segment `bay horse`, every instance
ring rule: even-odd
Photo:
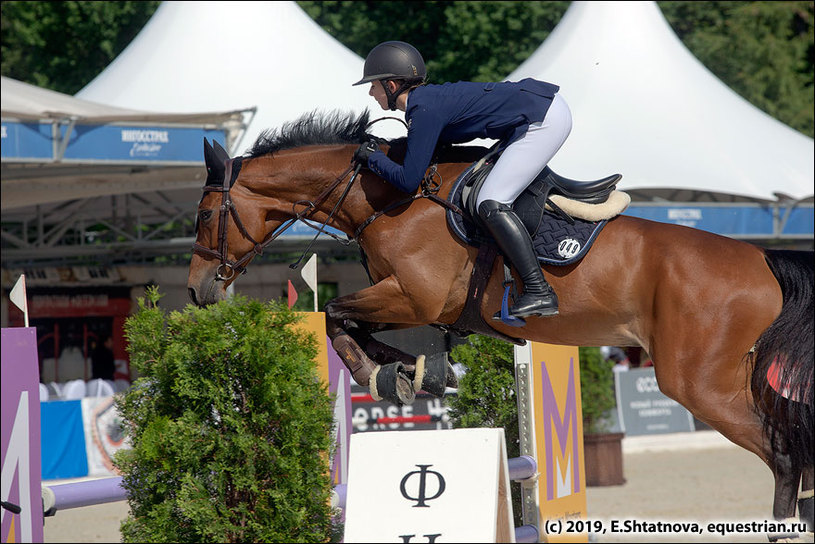
[[[794,517],[801,474],[805,494],[813,489],[813,252],[764,250],[751,244],[692,228],[621,215],[609,220],[581,261],[564,266],[542,266],[561,303],[558,316],[528,318],[521,328],[491,319],[502,303],[504,277],[502,258],[496,257],[480,298],[479,321],[489,326],[479,332],[513,340],[584,346],[642,346],[651,357],[660,390],[736,444],[756,454],[771,468],[776,482],[772,515],[779,521]],[[416,378],[419,359],[372,338],[374,332],[426,325],[452,327],[463,313],[478,250],[450,232],[443,203],[457,177],[486,150],[465,145],[441,154],[432,169],[436,192],[407,196],[367,169],[351,172],[352,155],[360,143],[369,140],[367,111],[357,116],[308,114],[278,130],[265,131],[247,154],[232,159],[220,146],[204,142],[208,176],[196,218],[197,233],[188,278],[188,290],[194,304],[204,306],[225,298],[227,289],[257,256],[296,220],[328,225],[354,238],[361,250],[373,285],[325,304],[327,332],[336,350],[362,386],[381,368],[396,366]],[[770,386],[766,375],[772,366],[779,371],[788,394],[781,396]],[[398,142],[383,143],[383,149],[398,160]]]

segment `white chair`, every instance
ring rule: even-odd
[[[58,361],[58,373],[61,380],[65,381],[77,379],[83,379],[86,375],[86,370],[87,362],[79,347],[75,346],[67,346],[62,352]]]
[[[53,382],[56,377],[55,373],[56,363],[56,358],[45,358],[42,362],[42,367],[40,375],[40,379],[44,382]]]
[[[114,382],[114,389],[117,393],[121,392],[125,392],[129,389],[131,384],[128,380],[122,379],[115,379]]]
[[[62,392],[63,384],[58,383],[54,381],[52,381],[47,385],[51,399],[62,399]]]
[[[106,380],[100,379],[94,379],[87,382],[86,392],[85,397],[104,397],[113,396],[114,392],[114,388],[112,384]]]
[[[40,402],[48,401],[49,399],[49,393],[48,389],[46,385],[42,383],[39,383],[39,398]]]
[[[74,400],[84,398],[87,390],[86,383],[81,379],[76,379],[66,383],[63,392],[64,400]]]

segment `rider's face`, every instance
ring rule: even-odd
[[[369,95],[373,97],[377,102],[383,110],[388,110],[388,103],[386,94],[381,81],[376,80],[371,82],[371,86],[369,91]]]

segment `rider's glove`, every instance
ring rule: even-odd
[[[368,158],[374,153],[380,150],[378,144],[373,141],[369,141],[360,145],[360,146],[354,154],[353,159],[353,163],[360,164],[364,167],[368,167]]]

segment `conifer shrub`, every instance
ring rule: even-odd
[[[455,428],[504,428],[507,458],[520,457],[520,445],[516,389],[515,384],[513,344],[496,338],[480,335],[470,335],[467,339],[467,343],[455,346],[451,352],[450,358],[466,367],[466,371],[459,379],[457,394],[446,398],[449,408],[449,415]],[[520,482],[511,482],[511,491],[515,526],[522,525],[521,491]]]
[[[613,421],[611,410],[616,407],[616,400],[614,388],[614,375],[612,370],[614,362],[603,358],[599,347],[579,347],[581,396],[583,427],[584,434],[600,434],[606,432],[611,428]]]
[[[326,542],[337,537],[329,502],[332,485],[328,470],[333,412],[327,385],[319,380],[314,359],[318,349],[314,335],[291,326],[300,318],[279,302],[263,303],[236,296],[204,309],[191,306],[169,314],[158,306],[159,290],[151,287],[139,302],[139,311],[127,320],[125,327],[131,363],[140,375],[128,392],[116,401],[133,448],[118,452],[114,461],[122,473],[131,512],[121,525],[123,542]]]

